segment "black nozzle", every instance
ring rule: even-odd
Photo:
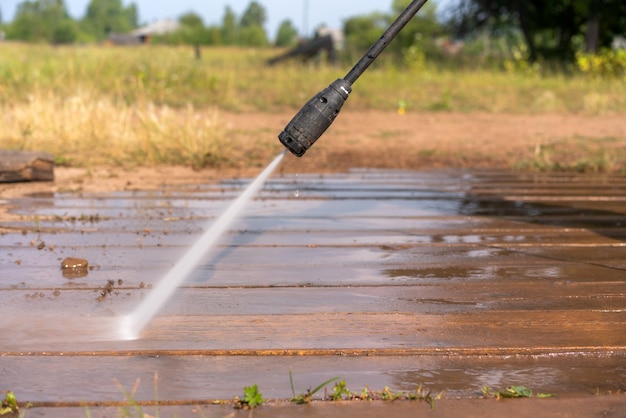
[[[280,141],[290,152],[299,157],[303,155],[327,129],[333,122],[351,91],[351,84],[343,79],[338,79],[307,102],[287,125],[278,137]]]
[[[323,90],[310,100],[305,105],[278,136],[281,143],[294,154],[299,157],[303,155],[327,129],[333,122],[351,91],[351,87],[354,83],[425,3],[428,0],[413,0],[347,74],[343,79],[338,79],[327,88]]]

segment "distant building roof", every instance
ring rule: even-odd
[[[127,34],[116,34],[114,33],[109,35],[108,42],[117,45],[137,45],[142,43],[142,36],[135,36]]]
[[[177,21],[170,19],[162,19],[135,30],[131,32],[131,35],[139,37],[142,36],[161,35],[173,32],[177,30],[180,25]]]

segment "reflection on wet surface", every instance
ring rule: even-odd
[[[563,394],[565,387],[570,392],[585,392],[589,394],[596,393],[594,388],[603,387],[607,390],[618,391],[626,385],[626,367],[624,363],[625,357],[594,359],[590,361],[589,356],[576,356],[562,355],[555,358],[548,356],[535,356],[531,360],[525,359],[521,360],[514,356],[497,358],[488,360],[472,358],[470,366],[467,359],[451,359],[446,363],[442,362],[438,368],[430,367],[408,371],[390,372],[395,387],[411,387],[417,380],[433,390],[445,391],[450,394],[465,393],[468,387],[477,388],[476,394],[480,394],[480,390],[484,385],[493,388],[502,388],[514,385],[522,385],[531,388],[540,388],[544,393]],[[440,386],[441,381],[448,383],[445,387]]]
[[[540,392],[592,392],[626,390],[626,176],[529,175],[497,172],[444,172],[426,173],[356,170],[346,174],[275,177],[195,270],[138,341],[118,341],[119,323],[197,239],[206,223],[216,219],[249,182],[240,180],[147,192],[136,191],[105,194],[43,193],[10,201],[11,211],[22,219],[1,224],[0,354],[6,367],[3,376],[30,401],[118,400],[120,395],[115,379],[130,387],[138,377],[149,383],[158,370],[160,395],[168,399],[230,398],[244,386],[256,381],[268,397],[291,397],[288,374],[291,367],[301,387],[312,386],[340,374],[355,391],[364,385],[410,391],[420,384],[458,396],[474,396],[485,385],[498,388],[519,383]],[[66,258],[89,260],[89,274],[65,278],[61,265]],[[138,390],[137,399],[153,399],[153,386],[147,383]]]

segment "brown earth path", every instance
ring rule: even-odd
[[[287,161],[284,169],[315,172],[343,170],[355,167],[408,169],[421,170],[446,167],[459,168],[511,168],[524,159],[533,159],[547,147],[554,153],[567,153],[566,159],[575,159],[578,155],[590,151],[597,142],[619,149],[626,148],[626,116],[617,114],[609,115],[540,114],[534,115],[475,113],[412,113],[403,115],[381,111],[353,112],[346,110],[301,161]],[[253,140],[260,130],[273,138],[277,126],[283,128],[293,115],[229,114],[222,116],[230,127],[251,132],[250,139]]]
[[[613,169],[623,169],[626,163],[626,115],[616,114],[589,115],[555,114],[524,115],[477,113],[470,114],[445,112],[420,114],[410,113],[403,115],[382,111],[353,112],[345,110],[325,134],[303,158],[288,156],[279,169],[282,173],[340,172],[356,167],[426,170],[441,168],[480,168],[505,169],[519,166],[529,161],[549,162],[558,158],[571,163],[601,151]],[[198,170],[181,166],[120,168],[116,167],[93,167],[87,168],[55,167],[56,182],[0,184],[0,197],[9,198],[28,193],[52,191],[80,191],[99,192],[130,189],[147,190],[159,189],[163,185],[204,183],[226,178],[255,176],[262,167],[241,164],[236,168],[209,168]],[[291,113],[272,114],[262,113],[246,114],[220,113],[219,118],[229,135],[250,144],[250,149],[263,148],[259,152],[267,155],[267,163],[281,148],[276,136],[294,114]]]

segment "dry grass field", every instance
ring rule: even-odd
[[[256,172],[281,150],[276,136],[307,99],[344,74],[349,63],[335,66],[293,63],[270,67],[264,63],[278,52],[273,50],[205,49],[199,62],[188,48],[150,46],[138,48],[96,47],[54,47],[6,43],[0,46],[0,148],[44,151],[53,154],[58,168],[82,168],[88,177],[105,168],[119,176],[142,167],[178,167],[209,170],[224,175]],[[626,166],[626,136],[622,121],[626,112],[626,86],[623,80],[596,78],[584,75],[542,74],[478,68],[464,70],[440,68],[433,62],[419,69],[400,68],[382,57],[357,83],[339,118],[317,145],[300,160],[288,159],[283,169],[310,171],[333,170],[364,166],[419,169],[446,167],[505,168],[517,170],[559,170],[623,172]]]

